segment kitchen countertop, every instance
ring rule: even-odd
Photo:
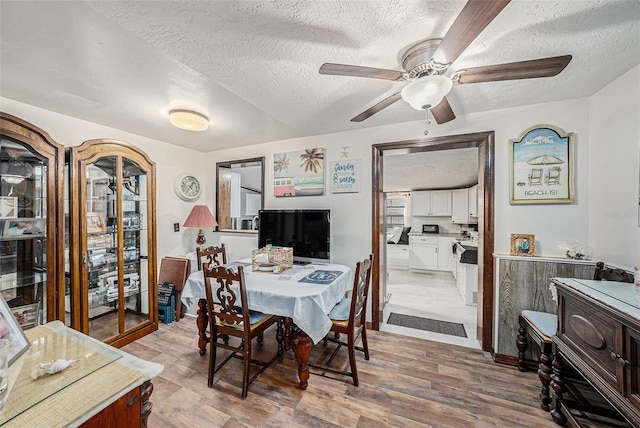
[[[435,234],[429,233],[411,232],[407,235],[412,236],[420,236],[443,237],[447,237],[452,238],[464,245],[476,247],[478,246],[478,241],[472,241],[469,236],[464,236],[458,233],[441,233]]]

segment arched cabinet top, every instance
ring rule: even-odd
[[[154,167],[155,167],[155,162],[141,149],[129,143],[113,139],[92,139],[84,142],[79,146],[72,148],[78,158],[88,159],[92,159],[107,155],[111,156],[115,154],[120,154],[129,158],[137,158]]]
[[[0,133],[6,136],[26,144],[38,152],[44,155],[55,156],[61,153],[65,147],[52,138],[49,133],[29,122],[10,114],[4,112],[0,112]]]

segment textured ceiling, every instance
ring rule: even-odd
[[[443,36],[464,5],[465,0],[291,1],[60,1],[1,1],[1,71],[0,93],[6,97],[76,117],[202,151],[423,119],[423,114],[400,101],[360,124],[350,122],[351,118],[402,87],[404,83],[362,78],[320,75],[317,70],[324,61],[399,70],[403,50],[420,40]],[[450,72],[463,68],[569,54],[574,58],[562,74],[551,78],[459,85],[447,97],[457,115],[480,111],[588,96],[640,62],[640,4],[637,0],[565,1],[513,0],[449,68]],[[169,108],[190,107],[206,112],[212,120],[208,132],[190,133],[170,127],[166,118]]]
[[[391,155],[383,155],[383,192],[389,192],[469,187],[478,183],[478,148],[473,148],[432,151],[418,153]],[[406,173],[410,170],[414,173]]]

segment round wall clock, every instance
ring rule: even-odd
[[[192,175],[188,174],[183,174],[176,178],[174,189],[178,197],[185,201],[193,201],[197,199],[200,195],[201,191],[201,187],[199,182],[197,178]]]

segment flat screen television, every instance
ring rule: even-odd
[[[293,247],[294,262],[303,264],[308,263],[328,263],[330,259],[330,210],[314,209],[307,210],[259,210],[259,218],[258,243],[260,249],[268,245],[274,246]]]

